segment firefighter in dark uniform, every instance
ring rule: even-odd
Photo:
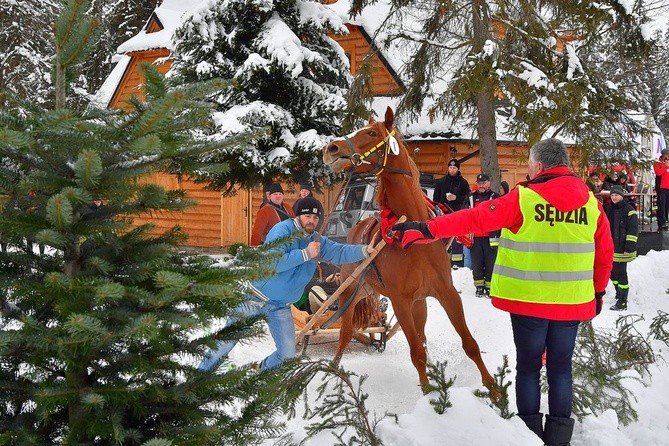
[[[491,280],[499,243],[499,237],[500,231],[493,231],[491,232],[477,232],[473,233],[473,244],[471,248],[472,267],[474,283],[477,297],[489,297]],[[477,185],[477,190],[472,193],[472,207],[476,208],[489,200],[499,197],[499,194],[490,189],[490,176],[481,172],[477,177],[476,181]]]
[[[627,271],[627,264],[636,258],[637,241],[638,237],[638,216],[636,211],[625,198],[627,192],[619,185],[613,185],[610,190],[611,203],[604,206],[604,210],[609,220],[614,247],[613,264],[610,278],[616,288],[616,303],[610,309],[616,311],[626,310],[629,291],[629,285]]]

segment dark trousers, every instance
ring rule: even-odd
[[[625,289],[629,288],[628,280],[627,267],[627,262],[613,262],[610,278],[613,284],[617,287]]]
[[[458,266],[464,266],[464,262],[463,245],[455,240],[455,237],[451,243],[450,250],[450,254],[451,264],[454,264]]]
[[[658,229],[666,225],[667,225],[668,216],[669,210],[669,189],[657,189],[657,211]]]
[[[516,365],[516,402],[519,415],[524,416],[539,413],[541,396],[540,385],[540,375],[542,364],[542,353],[546,350],[546,369],[549,389],[548,393],[549,415],[556,417],[570,417],[572,408],[572,357],[579,325],[579,321],[554,321],[546,319],[511,314],[512,327],[517,356]]]
[[[474,237],[474,241],[472,247],[470,248],[472,263],[473,278],[476,285],[484,284],[489,287],[496,258],[497,251],[497,247],[490,247],[489,237]]]

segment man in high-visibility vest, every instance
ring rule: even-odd
[[[521,184],[509,193],[475,208],[441,216],[424,222],[410,222],[394,225],[405,249],[414,243],[422,243],[472,232],[487,232],[502,228],[490,291],[493,306],[510,313],[516,353],[516,403],[519,416],[547,445],[569,445],[575,421],[571,418],[572,396],[572,357],[580,321],[589,320],[601,311],[602,300],[612,267],[613,247],[609,225],[601,205],[583,181],[569,170],[569,157],[564,145],[559,139],[547,139],[535,144],[530,151],[528,172],[530,180]],[[544,350],[549,389],[548,394],[549,413],[544,424],[540,408],[540,373]]]

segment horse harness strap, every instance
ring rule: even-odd
[[[367,160],[370,156],[375,155],[378,161],[381,159],[380,148],[384,146],[383,155],[383,162],[376,161],[375,169],[379,169],[373,174],[378,176],[385,170],[396,173],[399,173],[412,177],[412,172],[395,168],[387,165],[389,140],[396,134],[396,130],[393,128],[391,132],[387,132],[387,136],[381,141],[362,155],[356,152],[354,147],[349,137],[344,135],[345,142],[346,141],[351,152],[351,161],[354,167],[356,167],[362,164],[373,164]]]

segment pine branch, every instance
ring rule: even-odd
[[[509,406],[510,401],[509,400],[508,389],[513,381],[506,381],[507,377],[511,374],[511,369],[509,368],[507,355],[503,355],[503,365],[497,369],[497,373],[493,375],[495,379],[496,388],[500,390],[501,396],[500,398],[493,398],[489,391],[483,391],[477,390],[474,392],[477,397],[481,398],[485,398],[488,402],[492,401],[492,405],[498,409],[501,417],[505,419],[509,419],[516,415],[514,412],[510,411]]]
[[[663,312],[665,311],[658,310],[658,314],[654,317],[651,324],[649,328],[649,334],[651,338],[661,341],[665,343],[665,345],[669,346],[669,313]]]
[[[619,318],[616,324],[618,328],[617,332],[594,331],[591,322],[583,322],[580,327],[573,359],[574,395],[573,403],[574,413],[580,420],[588,414],[598,414],[608,409],[615,410],[621,423],[627,425],[639,418],[633,404],[637,400],[623,382],[628,379],[640,381],[642,376],[649,376],[648,366],[656,360],[649,344],[639,334],[633,324],[641,317],[629,315]],[[639,375],[630,375],[629,370],[634,370]],[[541,386],[546,390],[547,383]]]
[[[446,380],[445,372],[447,365],[447,361],[434,363],[428,362],[427,370],[427,374],[430,385],[430,392],[437,392],[438,396],[436,399],[430,399],[430,403],[437,414],[444,414],[448,408],[452,407],[449,398],[449,391],[455,381],[456,375]]]
[[[322,431],[337,431],[331,433],[337,440],[337,445],[358,445],[381,446],[382,442],[374,433],[375,427],[380,420],[375,418],[372,422],[369,418],[369,412],[365,405],[368,395],[362,391],[362,386],[367,376],[359,377],[357,387],[354,383],[354,379],[358,377],[355,373],[349,372],[340,367],[335,367],[331,362],[319,361],[310,364],[315,370],[326,373],[322,379],[322,383],[316,388],[318,401],[316,407],[312,408],[308,405],[309,398],[305,387],[304,399],[305,409],[304,418],[312,422],[306,426],[307,438],[311,438]]]

